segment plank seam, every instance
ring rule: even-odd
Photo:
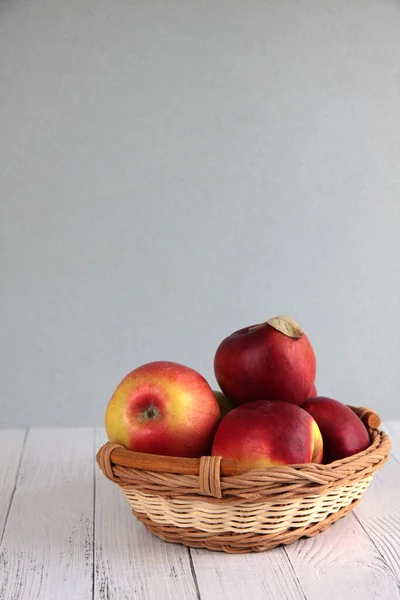
[[[2,533],[0,539],[0,547],[3,541],[7,525],[8,520],[11,510],[11,508],[14,498],[18,485],[18,481],[21,467],[25,451],[26,444],[29,432],[29,428],[27,428],[24,437],[20,457],[18,462],[15,480],[8,507],[7,510],[4,524]]]
[[[286,548],[286,546],[283,546],[283,549],[288,560],[289,565],[292,571],[294,577],[297,583],[299,590],[300,591],[302,595],[304,600],[307,600],[307,597],[304,591],[299,578],[291,560]]]
[[[201,598],[199,586],[197,576],[194,565],[190,547],[187,547],[189,559],[190,568],[195,587],[197,600],[201,600]]]

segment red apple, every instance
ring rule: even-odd
[[[241,471],[265,468],[273,466],[313,462],[320,463],[322,459],[322,439],[318,426],[312,417],[301,408],[293,404],[281,401],[258,401],[250,403],[246,403],[230,411],[221,421],[216,432],[212,449],[212,455],[239,461]]]
[[[110,442],[119,443],[127,449],[149,453],[187,457],[199,457],[210,452],[213,435],[220,420],[220,409],[212,390],[204,378],[191,368],[172,362],[163,361],[145,364],[128,374],[117,387],[107,407],[105,421],[107,435]]]
[[[222,341],[215,354],[214,367],[216,378],[223,393],[237,404],[259,400],[281,400],[300,405],[307,397],[316,377],[316,358],[309,339],[294,321],[288,317],[276,317],[264,323],[238,330]]]
[[[367,448],[370,444],[369,436],[366,428],[358,416],[348,407],[337,400],[325,397],[315,397],[307,400],[300,406],[312,416],[317,423],[322,434],[324,446],[324,452],[323,461],[325,464],[350,456]]]
[[[229,411],[233,409],[236,405],[230,400],[221,392],[217,390],[213,390],[214,395],[219,405],[221,413],[221,418],[223,418]]]

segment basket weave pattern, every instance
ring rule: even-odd
[[[312,536],[324,530],[355,507],[370,483],[374,474],[387,460],[390,449],[390,439],[383,431],[369,427],[371,444],[365,451],[328,465],[309,464],[275,467],[226,476],[220,474],[225,464],[220,457],[202,457],[195,469],[196,474],[166,471],[189,470],[178,465],[171,468],[162,457],[155,457],[154,471],[127,465],[135,464],[135,454],[125,450],[121,453],[121,446],[108,443],[99,450],[96,460],[106,477],[118,484],[131,506],[134,514],[153,533],[166,541],[233,553],[261,551],[282,544],[289,544],[303,536]],[[368,410],[352,408],[368,424],[380,423],[375,414]],[[188,463],[188,459],[182,459],[182,466]]]

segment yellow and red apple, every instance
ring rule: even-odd
[[[262,400],[243,404],[229,412],[221,421],[215,435],[212,450],[212,455],[237,460],[241,471],[266,468],[275,466],[313,462],[318,463],[322,462],[323,446],[321,433],[316,422],[305,410],[294,404],[281,401],[266,401]]]
[[[198,372],[184,365],[167,361],[156,361],[141,366],[127,375],[117,387],[107,407],[105,421],[106,431],[110,442],[118,443],[128,449],[142,452],[172,456],[195,457],[209,454],[213,437],[221,416],[219,405],[209,384]]]

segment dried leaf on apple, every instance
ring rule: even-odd
[[[303,332],[299,326],[291,317],[287,316],[278,316],[280,317],[275,317],[268,320],[267,323],[272,327],[285,335],[294,339],[299,339],[303,336]]]

